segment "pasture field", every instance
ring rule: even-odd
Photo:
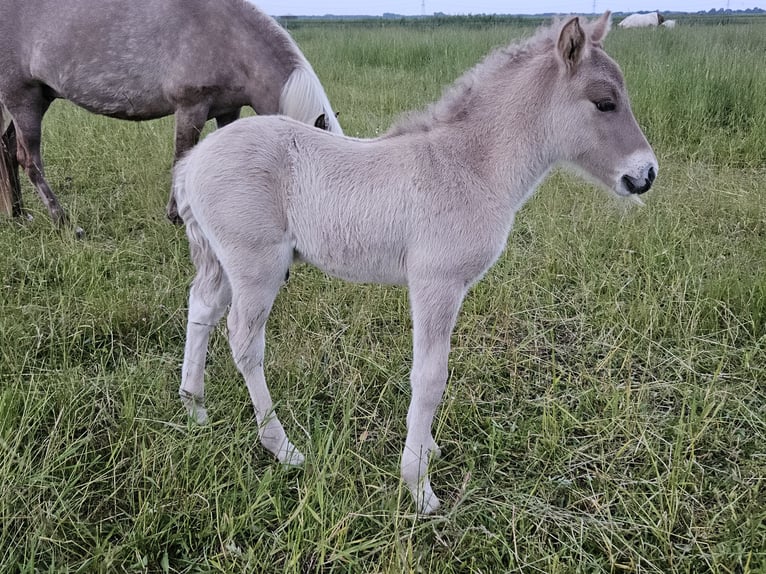
[[[754,19],[734,25],[611,31],[606,47],[624,69],[635,113],[660,159],[659,178],[644,207],[627,206],[567,174],[555,173],[519,214],[505,255],[467,297],[454,334],[447,393],[434,425],[444,456],[430,467],[444,510],[433,518],[420,519],[398,477],[407,406],[411,339],[406,292],[400,288],[344,284],[305,266],[295,267],[268,324],[266,372],[282,421],[308,461],[304,469],[283,469],[259,446],[250,399],[230,357],[222,325],[211,341],[207,393],[211,424],[200,428],[187,421],[177,396],[184,339],[186,295],[192,274],[185,234],[164,220],[172,149],[172,120],[134,124],[100,118],[58,101],[45,120],[44,151],[50,181],[87,239],[56,231],[25,179],[24,191],[32,222],[0,220],[0,572],[577,573],[766,573],[766,89],[766,21]],[[424,105],[493,47],[532,33],[531,25],[489,23],[474,26],[308,25],[295,28],[294,36],[314,65],[349,136],[375,136],[402,112]]]

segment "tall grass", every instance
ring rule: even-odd
[[[209,427],[188,423],[176,397],[183,346],[186,290],[192,273],[183,232],[164,221],[172,143],[172,121],[127,124],[96,117],[59,101],[46,119],[44,140],[49,179],[87,236],[85,242],[55,231],[26,183],[25,199],[36,217],[29,223],[3,221],[0,230],[0,572],[542,572],[741,573],[766,571],[766,298],[764,170],[763,24],[611,32],[606,46],[623,67],[637,116],[660,158],[660,175],[644,209],[628,209],[569,175],[555,174],[518,216],[506,254],[467,298],[454,335],[447,394],[434,427],[445,456],[432,467],[434,484],[446,507],[440,516],[420,520],[398,480],[398,456],[403,443],[411,341],[406,293],[400,288],[343,284],[305,266],[294,269],[268,323],[267,376],[282,419],[308,461],[303,470],[282,469],[260,446],[246,390],[231,361],[222,327],[213,338],[208,368]],[[294,34],[322,78],[348,134],[371,137],[401,112],[424,105],[492,47],[531,33],[532,26],[385,28],[328,25],[299,27]]]

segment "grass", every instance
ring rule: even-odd
[[[447,392],[434,429],[445,455],[432,466],[432,479],[445,507],[439,516],[420,520],[398,478],[398,456],[403,443],[411,346],[406,293],[402,289],[341,283],[305,266],[295,268],[268,325],[267,374],[283,422],[308,461],[302,470],[282,469],[259,445],[248,395],[231,361],[222,327],[212,339],[208,388],[211,425],[201,428],[187,422],[176,396],[184,339],[186,292],[192,274],[184,233],[163,221],[173,143],[171,120],[134,124],[106,120],[57,101],[46,119],[44,141],[49,180],[87,237],[85,242],[55,231],[25,181],[25,198],[35,220],[0,224],[0,572],[528,572],[753,573],[766,571],[766,299],[764,167],[763,21],[734,26],[682,26],[672,31],[613,31],[606,44],[624,69],[635,111],[660,159],[660,176],[646,207],[629,209],[568,175],[554,174],[518,216],[506,253],[466,300],[454,335]],[[496,24],[483,27],[305,26],[295,36],[323,80],[348,134],[371,137],[402,111],[424,105],[493,46],[529,34],[532,27]]]

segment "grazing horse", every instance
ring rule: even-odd
[[[278,23],[245,0],[0,0],[0,104],[4,104],[15,122],[19,162],[28,175],[55,223],[65,222],[65,212],[45,179],[40,149],[42,117],[55,98],[64,98],[94,113],[127,120],[147,120],[175,114],[175,160],[196,144],[207,119],[215,118],[219,128],[238,118],[241,106],[249,105],[259,114],[282,114],[336,133],[343,133],[315,72],[288,33]],[[171,193],[167,211],[168,217],[178,223],[175,201]]]
[[[430,428],[445,388],[451,334],[464,296],[503,252],[516,213],[554,165],[571,165],[619,196],[633,197],[650,189],[658,170],[656,157],[633,116],[621,71],[601,46],[610,24],[609,12],[591,23],[575,17],[541,30],[524,43],[497,50],[458,80],[437,103],[400,121],[381,137],[365,141],[315,131],[287,118],[248,118],[211,134],[175,166],[174,187],[197,273],[191,285],[180,397],[190,415],[202,423],[208,418],[204,403],[204,370],[209,334],[228,308],[228,337],[235,363],[243,375],[253,403],[262,444],[285,464],[300,464],[305,458],[288,438],[274,410],[263,371],[266,320],[290,266],[296,260],[311,263],[331,275],[352,281],[407,285],[413,324],[413,360],[406,440],[401,459],[401,474],[421,513],[432,513],[440,505],[427,475],[428,455],[440,453]]]

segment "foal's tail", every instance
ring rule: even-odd
[[[12,118],[10,114],[1,101],[0,104],[0,135],[5,134],[6,130],[10,124],[12,120]]]
[[[177,204],[178,214],[183,217],[184,223],[188,223],[195,222],[187,194],[187,168],[189,153],[188,153],[176,162],[173,168],[173,173],[171,191],[172,195],[176,200]]]
[[[318,118],[324,115],[328,131],[342,135],[343,131],[333,111],[328,98],[318,78],[309,63],[304,61],[295,68],[283,87],[280,98],[280,113],[307,124],[314,125]]]
[[[217,292],[226,278],[220,263],[204,231],[196,217],[190,201],[190,194],[194,193],[194,182],[189,180],[189,157],[194,154],[190,152],[176,163],[173,172],[172,192],[177,202],[178,214],[183,220],[190,248],[190,255],[197,271],[194,283],[205,283],[200,285],[205,293]]]

